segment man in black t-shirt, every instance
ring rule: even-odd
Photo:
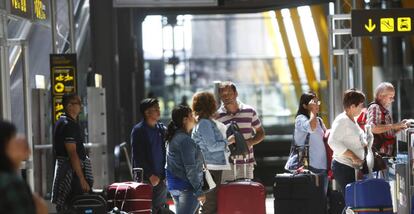
[[[81,129],[78,123],[77,118],[81,110],[81,101],[79,95],[74,94],[63,95],[63,100],[62,102],[65,110],[65,114],[61,116],[55,125],[54,134],[53,148],[56,159],[56,163],[52,195],[52,202],[56,204],[56,208],[59,213],[67,210],[70,202],[75,196],[90,192],[93,183],[93,179],[90,172],[90,165],[83,143],[83,137]],[[70,185],[65,185],[70,183]]]

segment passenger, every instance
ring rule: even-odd
[[[375,98],[374,102],[370,104],[367,110],[367,124],[372,126],[372,132],[374,136],[374,141],[373,145],[382,157],[391,157],[395,156],[396,131],[397,132],[407,128],[408,121],[404,120],[398,123],[393,123],[393,120],[389,110],[391,107],[392,102],[394,102],[395,91],[393,85],[387,82],[384,82],[379,84],[375,91]]]
[[[299,107],[296,115],[294,137],[296,145],[300,146],[304,146],[307,134],[309,134],[309,170],[314,173],[319,174],[322,176],[324,186],[325,194],[327,193],[328,184],[327,173],[327,160],[325,146],[323,139],[324,133],[326,129],[325,125],[320,117],[318,117],[320,101],[314,92],[308,92],[301,95],[299,103]]]
[[[236,122],[240,129],[241,135],[242,133],[249,148],[249,154],[246,162],[247,172],[247,178],[252,179],[254,178],[254,168],[255,162],[253,150],[253,146],[261,142],[264,138],[265,134],[257,113],[254,108],[237,100],[238,94],[235,84],[231,82],[221,82],[219,86],[219,95],[223,104],[217,111],[218,115],[216,119],[228,126],[232,121]],[[243,167],[245,162],[242,158],[236,157],[237,178],[244,178]],[[230,163],[232,169],[224,171],[223,170],[222,181],[230,180],[234,180],[233,169],[234,171],[233,163]]]
[[[355,168],[360,168],[362,165],[365,158],[364,148],[366,145],[365,135],[363,131],[356,122],[355,118],[360,114],[364,106],[365,96],[361,91],[354,89],[350,89],[345,91],[343,99],[343,106],[345,111],[337,116],[333,122],[330,135],[328,141],[329,145],[333,151],[332,170],[339,189],[344,197],[345,191],[345,187],[346,185],[355,181]]]
[[[181,97],[181,101],[180,105],[187,106],[189,106],[187,100],[188,99],[186,95],[184,95]]]
[[[197,118],[198,123],[193,130],[192,137],[196,143],[200,146],[207,166],[216,184],[221,184],[222,170],[231,170],[228,159],[230,155],[228,144],[234,143],[234,136],[230,136],[228,140],[225,133],[226,127],[223,123],[213,119],[213,114],[217,111],[216,102],[213,94],[209,92],[198,92],[193,97],[192,104],[193,110]],[[215,188],[206,193],[206,201],[202,204],[201,213],[217,213],[217,204],[216,202],[217,192]],[[220,129],[224,130],[223,134]]]
[[[194,214],[199,207],[199,201],[203,204],[206,198],[202,190],[203,182],[203,157],[199,146],[193,140],[190,135],[195,123],[195,119],[190,108],[185,106],[178,106],[172,110],[172,120],[168,126],[168,130],[166,138],[168,143],[167,154],[166,174],[167,178],[168,189],[173,198],[176,208],[176,214]]]
[[[167,200],[167,190],[165,182],[165,170],[164,170],[166,154],[165,139],[164,139],[166,128],[159,120],[160,118],[160,112],[159,101],[155,98],[147,98],[142,100],[140,106],[140,111],[143,117],[142,121],[135,125],[131,133],[131,142],[133,167],[143,168],[144,174],[144,181],[150,183],[153,187],[153,197],[152,199],[153,213],[162,213],[168,210],[166,202]]]
[[[8,122],[0,120],[0,213],[25,214],[47,214],[48,210],[45,202],[36,194],[32,194],[30,188],[18,173],[22,161],[28,159],[30,152],[30,150],[24,137],[16,135],[16,127],[12,124]]]
[[[56,210],[60,213],[70,210],[70,203],[75,196],[90,192],[93,185],[93,177],[91,168],[91,164],[84,147],[83,140],[84,140],[83,133],[79,124],[77,118],[81,111],[82,106],[80,97],[75,94],[65,94],[62,99],[62,102],[65,112],[55,124],[54,133],[53,146],[54,154],[56,158],[54,180],[52,190],[52,203],[56,204]]]

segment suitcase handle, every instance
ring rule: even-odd
[[[123,198],[120,210],[123,211],[123,209],[126,199],[128,190],[130,187],[130,186],[126,184],[125,186],[127,186],[127,187],[124,194],[124,198]],[[117,195],[118,190],[121,185],[122,187],[122,184],[118,184],[116,190],[115,189],[114,202],[114,207],[116,207]]]
[[[247,178],[247,157],[245,157],[244,159],[243,168],[244,166],[243,172],[244,170],[244,178],[239,178],[238,180],[237,175],[237,160],[235,159],[233,159],[233,169],[234,181],[241,180],[249,180],[249,178]]]

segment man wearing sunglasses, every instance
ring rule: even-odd
[[[82,106],[80,97],[75,94],[65,94],[62,99],[62,103],[64,107],[65,114],[63,114],[55,124],[54,132],[53,149],[56,160],[54,180],[52,190],[52,203],[56,204],[57,213],[65,212],[70,209],[69,204],[70,202],[75,196],[90,192],[93,184],[93,177],[91,171],[90,162],[83,144],[83,134],[77,118],[81,111]]]

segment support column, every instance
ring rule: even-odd
[[[118,71],[116,61],[118,60],[116,52],[116,12],[112,5],[112,0],[90,0],[90,17],[92,52],[93,57],[92,68],[97,73],[102,74],[103,78],[103,86],[106,90],[106,97],[107,121],[108,157],[108,164],[109,184],[114,180],[114,146],[121,143],[120,128],[120,122],[119,118],[120,112],[120,106],[119,97],[121,96],[119,92],[119,84]]]
[[[4,119],[11,120],[11,107],[10,86],[10,78],[9,59],[7,41],[7,15],[4,11],[0,11],[0,103],[0,118]]]
[[[134,74],[135,78],[133,81],[134,81],[135,85],[134,84],[135,88],[133,91],[137,94],[133,95],[136,101],[136,107],[137,105],[136,112],[137,118],[135,119],[141,119],[141,115],[138,108],[139,108],[139,104],[141,100],[145,98],[145,71],[144,62],[143,39],[143,34],[142,23],[144,20],[146,15],[141,12],[142,11],[135,10],[134,13],[134,23],[133,21],[136,39],[135,40],[136,44],[135,45],[135,53],[136,70]]]
[[[137,114],[140,100],[144,98],[144,70],[143,63],[135,63],[138,62],[143,62],[143,53],[137,55],[137,44],[140,43],[140,49],[142,49],[142,34],[137,32],[137,28],[142,28],[141,25],[144,18],[134,13],[133,9],[126,8],[117,9],[117,37],[119,61],[119,66],[120,94],[125,96],[120,96],[120,102],[122,114],[120,115],[122,127],[121,132],[121,136],[125,136],[124,139],[129,142],[130,132],[134,124],[138,122]],[[138,78],[139,74],[143,74]],[[137,58],[142,58],[141,61]]]

